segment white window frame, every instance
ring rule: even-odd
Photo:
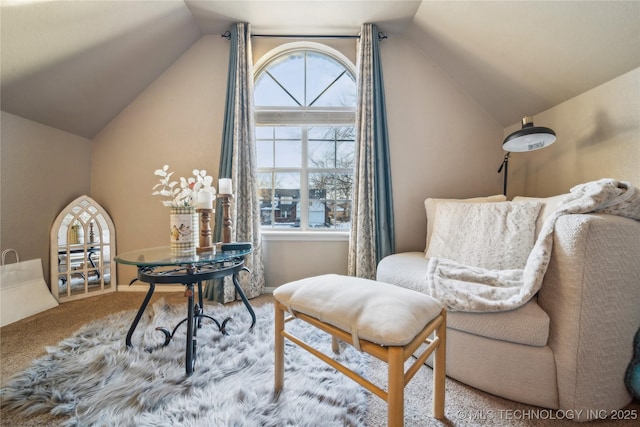
[[[289,127],[300,126],[302,130],[302,160],[300,168],[259,168],[259,173],[280,173],[293,172],[300,173],[300,205],[305,207],[302,211],[300,217],[301,227],[296,229],[261,228],[261,233],[265,240],[307,240],[340,241],[348,240],[350,230],[322,229],[314,229],[308,228],[308,208],[309,200],[307,176],[315,171],[307,165],[307,146],[308,142],[307,133],[308,127],[321,126],[331,127],[350,126],[355,126],[356,107],[267,107],[255,106],[255,126],[285,126]],[[270,51],[257,62],[254,71],[254,81],[272,61],[291,52],[303,50],[317,52],[330,57],[340,63],[355,79],[356,73],[355,65],[345,56],[338,51],[323,44],[311,42],[296,42],[284,44]],[[346,171],[343,169],[324,169],[320,171],[339,173]]]

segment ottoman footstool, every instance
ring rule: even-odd
[[[284,338],[288,339],[316,356],[387,402],[389,426],[402,426],[404,418],[404,388],[433,352],[433,414],[436,419],[444,418],[446,330],[446,311],[438,301],[422,293],[388,284],[366,279],[332,274],[313,277],[285,284],[274,289],[275,321],[275,389],[278,393],[284,385]],[[351,370],[288,332],[284,324],[295,317],[331,334],[332,340],[332,350],[338,351],[337,339],[353,346],[360,351],[367,353],[388,364],[388,386],[386,391]],[[405,373],[404,363],[424,342],[428,345]],[[285,312],[292,314],[285,319]]]

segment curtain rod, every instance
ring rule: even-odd
[[[273,34],[275,35],[261,34],[252,34],[251,37],[266,38],[277,38],[318,39],[359,39],[361,35],[281,35]],[[220,36],[230,41],[231,35],[231,31],[227,31]],[[378,32],[378,39],[381,40],[386,39],[389,37],[382,32]]]

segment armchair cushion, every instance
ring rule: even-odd
[[[513,198],[513,202],[530,201],[538,201],[542,203],[542,207],[538,216],[536,223],[536,229],[535,233],[536,237],[540,232],[544,222],[551,214],[554,211],[561,205],[564,200],[570,194],[563,194],[544,198],[529,197],[521,196],[517,196]]]
[[[506,201],[506,195],[494,195],[490,196],[462,199],[427,198],[424,203],[427,221],[427,228],[425,252],[427,252],[433,230],[437,207],[441,203],[445,202],[456,203],[476,203],[499,202]]]
[[[446,258],[469,266],[500,270],[522,269],[525,265],[535,241],[535,223],[541,207],[541,202],[498,202],[496,203],[440,203],[437,208],[435,226],[427,253],[427,257]]]

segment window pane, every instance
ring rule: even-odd
[[[350,227],[350,223],[351,201],[319,200],[309,200],[309,228],[339,229],[348,230]]]
[[[330,228],[329,210],[326,201],[321,199],[309,199],[308,211],[309,219],[308,227],[313,229],[322,228]]]
[[[261,226],[269,226],[273,224],[273,207],[272,198],[273,178],[273,174],[269,173],[257,173],[258,183],[258,195],[260,204],[261,218]]]
[[[332,199],[334,194],[333,188],[334,186],[334,175],[331,173],[313,173],[309,175],[309,183],[308,226],[310,228],[325,228],[330,227],[330,210],[327,206],[327,199]]]
[[[274,155],[273,140],[256,140],[256,146],[257,162],[258,168],[272,168],[274,165]]]
[[[352,199],[353,186],[354,180],[352,173],[339,173],[334,175],[335,185],[335,197],[338,199]]]
[[[336,148],[336,167],[341,168],[354,168],[355,154],[355,141],[351,140],[352,141],[338,141]]]
[[[308,131],[308,135],[310,140],[334,140],[335,136],[335,132],[336,128],[331,126],[313,126],[315,127],[310,127]]]
[[[274,128],[275,134],[276,139],[282,139],[301,140],[302,130],[300,127],[278,126]]]
[[[258,168],[274,168],[274,149],[273,142],[275,129],[271,126],[256,126],[256,151]]]
[[[334,223],[336,229],[350,229],[351,223],[351,210],[352,204],[350,200],[340,200],[336,202],[335,211],[335,225]]]
[[[312,102],[324,92],[345,70],[343,66],[328,56],[313,52],[307,53],[307,98],[307,105],[312,105]],[[317,105],[316,101],[313,105]]]
[[[355,141],[355,127],[353,126],[344,126],[342,127],[337,127],[335,128],[337,133],[336,139],[342,141]]]
[[[254,91],[254,101],[256,106],[296,106],[298,105],[295,100],[280,87],[273,78],[266,73],[262,73],[258,79],[257,79]]]
[[[299,127],[290,127],[283,126],[279,127],[275,127],[275,151],[276,155],[274,167],[293,167],[297,168],[301,166],[302,140],[301,142],[302,129]]]
[[[356,86],[354,80],[346,73],[345,73],[323,93],[316,99],[315,98],[311,99],[312,105],[326,107],[328,106],[341,107],[355,106],[356,100]]]
[[[274,131],[274,127],[270,126],[256,126],[255,131],[256,129],[255,133],[256,139],[273,139]]]
[[[355,132],[354,127],[311,127],[309,131],[308,167],[321,168],[354,168],[355,146]]]
[[[274,226],[280,228],[289,228],[300,227],[300,173],[276,173],[275,176],[273,208]]]
[[[336,163],[335,158],[335,145],[334,141],[309,140],[308,151],[308,166],[316,168],[334,168]]]
[[[277,140],[275,143],[275,151],[276,155],[275,160],[275,166],[280,168],[287,167],[301,167],[301,155],[302,149],[300,140],[296,141],[289,141]]]
[[[304,105],[304,52],[295,52],[279,59],[267,68],[267,71],[282,88],[282,90],[288,92],[289,97],[295,99],[295,105]],[[273,105],[281,105],[279,104],[270,104]]]
[[[311,173],[309,176],[309,197],[319,199],[329,199],[335,197],[335,175],[332,173]]]

